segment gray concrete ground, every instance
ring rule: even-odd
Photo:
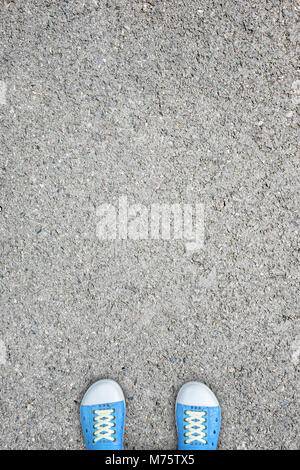
[[[1,375],[1,449],[83,449],[78,407],[85,390],[95,380],[107,376],[120,382],[127,400],[126,449],[175,449],[174,402],[179,388],[186,380],[203,380],[216,394],[222,406],[223,420],[219,448],[226,449],[298,448],[297,377],[300,349],[299,325],[297,321],[297,184],[297,107],[300,102],[299,76],[296,59],[296,21],[300,11],[298,2],[289,0],[211,1],[182,0],[32,1],[1,1],[0,12],[1,45],[0,49],[1,189],[0,196],[1,266],[0,275],[1,303],[0,365]],[[205,209],[205,245],[199,250],[188,254],[183,240],[103,241],[96,236],[96,208],[103,203],[117,204],[123,194],[131,204],[203,202]]]

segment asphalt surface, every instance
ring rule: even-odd
[[[204,1],[49,1],[0,1],[0,150],[1,324],[0,328],[1,414],[1,449],[79,449],[84,447],[79,420],[79,405],[86,388],[98,378],[110,377],[120,383],[127,399],[126,449],[176,449],[174,407],[177,391],[186,380],[201,380],[211,387],[221,403],[223,419],[219,445],[220,449],[299,449],[298,407],[300,339],[297,316],[299,187],[297,147],[297,110],[300,102],[299,71],[296,58],[298,2],[288,0]],[[183,240],[102,240],[97,237],[97,209],[103,202],[117,206],[120,196],[126,196],[131,204],[193,204],[199,200],[204,206],[204,247],[188,253]]]

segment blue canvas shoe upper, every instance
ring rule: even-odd
[[[80,408],[80,412],[81,422],[87,450],[123,450],[123,440],[125,421],[125,403],[121,389],[114,381],[108,380],[104,380],[92,385],[85,395]],[[110,402],[101,403],[103,401],[107,401],[108,395],[113,400]],[[118,401],[112,401],[117,397],[122,399]],[[99,403],[93,403],[98,400]]]
[[[205,385],[195,382],[190,382],[183,386],[178,395],[176,406],[176,421],[178,437],[178,450],[215,450],[217,446],[221,421],[221,414],[220,407],[215,396]]]

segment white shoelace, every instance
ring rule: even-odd
[[[199,411],[185,411],[185,416],[184,420],[186,424],[184,425],[184,429],[187,430],[184,434],[185,439],[185,443],[188,444],[194,441],[198,441],[204,444],[207,444],[207,442],[204,438],[208,435],[203,431],[208,428],[202,423],[206,423],[206,419],[205,417],[207,413],[204,410],[203,412]],[[198,433],[195,436],[194,433]]]
[[[105,409],[101,410],[95,410],[93,415],[97,415],[93,419],[95,423],[93,427],[96,431],[92,434],[95,436],[93,442],[96,442],[102,439],[107,439],[111,441],[115,441],[114,437],[111,436],[115,434],[115,430],[111,428],[115,427],[115,423],[111,421],[114,419],[113,413],[116,411],[113,409]]]

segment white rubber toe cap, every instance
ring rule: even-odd
[[[198,382],[188,382],[183,385],[179,391],[176,403],[191,406],[201,406],[212,407],[219,406],[219,402],[214,394],[205,384]]]
[[[125,401],[122,389],[118,384],[118,383],[110,379],[104,379],[96,382],[88,388],[82,400],[81,405],[89,406],[93,405],[123,401]]]

